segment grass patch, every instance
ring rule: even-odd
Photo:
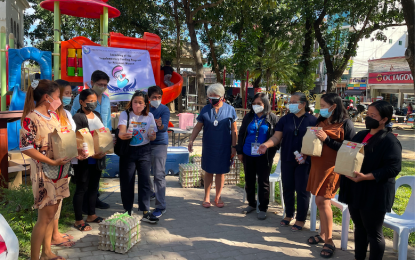
[[[34,200],[31,186],[26,186],[22,185],[14,190],[3,189],[0,191],[3,195],[0,200],[0,212],[6,220],[17,237],[19,241],[19,259],[30,259],[30,242],[33,228],[37,220],[37,210],[33,209],[33,204]],[[62,208],[59,224],[59,228],[62,233],[66,232],[73,223],[75,218],[72,201],[75,190],[75,185],[70,184],[70,197],[65,199]]]

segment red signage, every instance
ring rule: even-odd
[[[394,84],[398,83],[409,84],[413,84],[414,82],[413,77],[410,71],[403,71],[399,72],[389,72],[373,73],[369,73],[369,84]]]

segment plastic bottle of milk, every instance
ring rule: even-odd
[[[131,134],[133,134],[133,128],[134,128],[133,124],[129,124],[128,131],[127,132]]]
[[[297,159],[299,163],[300,164],[304,164],[305,162],[305,161],[302,155],[297,151],[295,151],[294,154]]]
[[[84,154],[84,155],[88,157],[89,155],[88,144],[87,143],[83,143],[82,146],[82,150]]]
[[[149,134],[152,135],[154,134],[154,130],[155,126],[154,124],[150,124],[149,130]]]

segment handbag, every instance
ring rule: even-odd
[[[70,166],[70,163],[64,164],[66,165],[53,166],[46,163],[42,163],[42,165],[43,171],[48,178],[54,180],[58,180],[66,177],[68,174]]]
[[[115,130],[116,142],[114,149],[114,153],[119,156],[123,156],[128,155],[129,147],[131,139],[127,140],[122,140],[119,136],[119,130],[118,128]],[[127,110],[125,111],[127,114],[127,122],[126,129],[128,129],[129,125],[129,120],[130,118],[129,113]]]

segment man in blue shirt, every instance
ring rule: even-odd
[[[109,97],[103,94],[107,88],[110,79],[108,75],[104,72],[99,70],[97,70],[92,73],[91,77],[91,81],[86,84],[97,93],[97,106],[95,110],[100,113],[104,126],[108,128],[111,132],[112,129],[111,124],[111,108],[110,101]],[[79,94],[74,99],[71,111],[72,115],[76,114],[80,107],[79,98]],[[110,208],[110,205],[99,200],[97,196],[96,208],[105,209]],[[86,209],[88,199],[85,195],[84,198],[83,209]],[[93,158],[89,158],[89,160],[94,160]]]
[[[151,142],[151,171],[154,176],[154,189],[156,200],[155,207],[157,208],[152,212],[155,217],[159,218],[166,212],[165,191],[166,193],[165,166],[167,156],[168,140],[168,127],[170,116],[169,108],[161,103],[163,92],[159,86],[153,86],[148,89],[148,94],[151,106],[149,111],[153,114],[158,130],[155,140]]]
[[[95,110],[100,113],[103,122],[105,127],[107,127],[110,131],[112,130],[111,123],[111,109],[110,100],[108,96],[103,94],[107,88],[110,79],[108,75],[104,72],[99,70],[97,70],[92,73],[90,82],[87,82],[88,87],[94,90],[98,94],[97,101],[97,106]],[[74,115],[80,108],[79,95],[75,97],[71,111],[71,114]]]

